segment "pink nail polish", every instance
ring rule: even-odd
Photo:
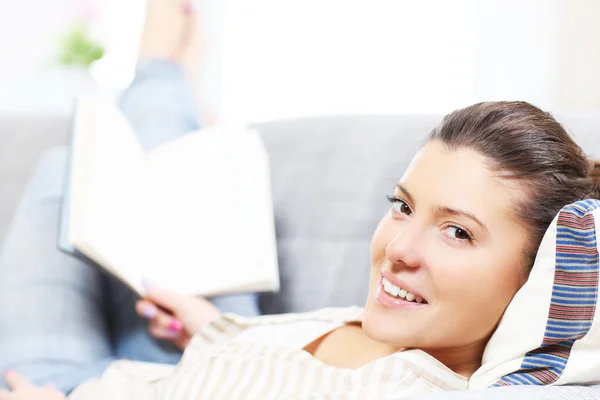
[[[170,331],[177,332],[182,329],[183,326],[181,322],[177,320],[173,320],[169,323],[168,328]]]
[[[10,370],[6,370],[3,372],[4,376],[9,375],[14,373],[14,371]]]

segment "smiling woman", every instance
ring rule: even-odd
[[[521,384],[540,385],[600,382],[600,321],[595,317],[600,273],[595,226],[600,222],[600,203],[590,175],[591,163],[554,117],[525,102],[494,102],[477,104],[451,113],[435,128],[387,198],[391,204],[372,237],[369,294],[365,307],[325,309],[309,313],[244,318],[226,313],[210,322],[193,324],[203,313],[187,306],[194,335],[177,367],[121,361],[112,364],[100,379],[92,380],[75,389],[72,399],[131,398],[182,399],[234,399],[392,398],[423,395],[432,392]],[[185,300],[175,296],[174,305]]]
[[[92,398],[90,393],[121,388],[140,396],[161,393],[160,398],[300,398],[334,394],[364,398],[385,398],[424,394],[430,392],[513,384],[547,384],[600,381],[600,374],[576,375],[590,348],[600,348],[600,337],[590,335],[598,294],[598,251],[593,221],[600,220],[600,201],[583,199],[596,196],[588,159],[562,127],[548,114],[525,102],[497,102],[477,104],[450,114],[435,128],[389,195],[390,209],[383,217],[372,238],[369,296],[364,308],[326,309],[311,313],[260,317],[248,320],[227,315],[204,326],[190,344],[178,368],[171,374],[144,371],[140,365],[121,363],[111,367],[103,380],[86,384],[75,392],[75,398]],[[157,376],[164,376],[152,384],[139,383]],[[580,371],[591,369],[589,362]]]
[[[363,317],[363,328],[368,335],[380,341],[406,347],[422,349],[462,376],[470,376],[480,367],[482,354],[504,311],[527,277],[543,235],[556,214],[564,205],[584,198],[591,194],[592,184],[588,175],[590,165],[582,151],[550,115],[524,102],[480,103],[452,113],[434,130],[397,185],[394,196],[388,198],[394,206],[379,224],[372,241],[371,293]]]

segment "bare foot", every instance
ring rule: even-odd
[[[186,12],[188,0],[147,0],[146,5],[146,14],[139,54],[139,61],[147,59],[162,59],[180,62],[179,58],[181,50],[182,44],[186,39],[188,13]]]
[[[177,63],[185,69],[193,89],[200,88],[200,76],[202,72],[202,66],[204,45],[198,13],[194,7],[194,0],[147,0],[146,16],[138,60],[155,59],[164,59]],[[209,114],[203,105],[198,90],[193,90],[201,114],[206,125],[211,124]]]
[[[204,126],[212,125],[215,121],[213,116],[204,103],[201,94],[201,81],[203,69],[202,64],[204,60],[204,38],[202,34],[203,28],[200,17],[195,9],[187,6],[186,11],[187,16],[186,21],[186,28],[178,51],[175,56],[176,61],[186,70],[189,82],[193,90],[199,114],[201,117]]]
[[[176,61],[186,69],[193,79],[196,79],[198,75],[201,71],[204,52],[204,42],[202,34],[202,28],[200,18],[197,11],[190,5],[185,8],[185,27],[179,48],[175,55]]]

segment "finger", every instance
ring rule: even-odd
[[[156,338],[161,339],[165,339],[173,341],[181,337],[185,334],[183,330],[173,330],[165,327],[154,322],[151,322],[148,328],[151,335]]]
[[[175,312],[178,308],[182,302],[183,296],[177,293],[175,293],[159,287],[153,284],[146,280],[144,280],[144,286],[146,289],[146,297],[150,300],[156,304],[169,310]]]
[[[151,327],[150,332],[153,337],[163,340],[167,340],[173,344],[182,351],[185,350],[191,339],[190,335],[183,331],[176,333],[166,330],[160,327]]]
[[[139,316],[143,318],[150,319],[156,316],[160,310],[158,308],[155,304],[149,301],[145,300],[138,300],[135,306],[136,312]]]
[[[152,303],[148,301],[142,300],[136,304],[136,311],[141,317],[149,319],[153,324],[160,326],[165,329],[168,329],[174,331],[178,331],[182,329],[183,325],[180,320],[179,320],[171,314],[170,314],[159,309]]]
[[[158,312],[151,320],[151,324],[162,328],[168,330],[175,332],[179,332],[179,331],[183,330],[183,325],[181,321],[174,317],[163,312]]]
[[[10,392],[4,389],[0,389],[0,400],[10,400],[11,398],[12,397]]]
[[[26,379],[19,374],[13,371],[6,371],[4,374],[4,378],[6,382],[10,389],[15,390],[25,388],[32,386]]]

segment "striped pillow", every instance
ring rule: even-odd
[[[599,273],[599,256],[596,226],[600,226],[600,200],[584,200],[564,207],[558,214],[546,232],[539,249],[529,279],[514,297],[485,350],[481,367],[471,378],[470,387],[477,388],[493,386],[587,384],[600,383],[600,316],[597,312]]]

